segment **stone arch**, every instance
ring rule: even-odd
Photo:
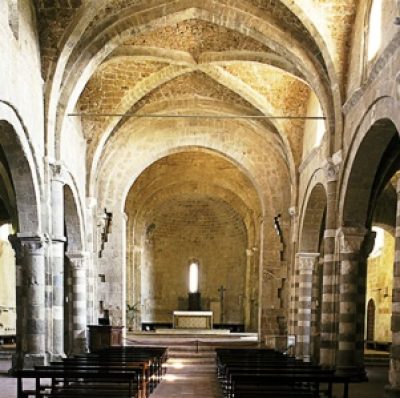
[[[382,119],[377,121],[372,125],[362,141],[354,157],[346,188],[343,211],[343,225],[355,227],[368,227],[372,217],[373,205],[371,202],[375,180],[375,173],[379,168],[383,160],[386,152],[393,143],[393,139],[398,139],[398,131],[392,121],[388,119]],[[368,163],[368,169],[365,167]]]
[[[367,220],[371,221],[371,214],[370,201],[376,172],[391,141],[399,136],[400,126],[400,118],[395,99],[388,97],[384,97],[378,99],[370,105],[366,113],[362,116],[354,133],[344,165],[343,173],[340,186],[339,205],[339,222],[344,226],[359,228],[363,228],[368,227]]]
[[[23,124],[11,108],[0,103],[0,144],[3,148],[9,166],[15,193],[17,207],[18,221],[18,231],[28,235],[37,236],[41,231],[40,198],[38,168],[35,163],[29,142]]]
[[[110,34],[103,31],[104,37],[92,42],[84,48],[89,52],[97,54],[90,59],[78,58],[72,63],[73,69],[70,68],[65,75],[64,90],[60,100],[59,117],[56,128],[56,151],[59,145],[59,138],[62,131],[65,114],[66,110],[71,110],[84,86],[97,66],[104,60],[109,52],[113,50],[118,43],[118,41],[123,39],[123,32],[118,36],[118,40]],[[324,114],[329,116],[334,115],[329,122],[330,131],[332,132],[335,124],[341,125],[340,117],[337,117],[333,104],[332,95],[327,86],[325,81],[321,76],[325,73],[321,70],[315,71],[314,75],[311,70],[318,69],[309,56],[299,46],[291,53],[286,55],[291,55],[293,59],[293,63],[299,66],[307,77],[307,81],[315,90],[320,99],[324,109]],[[136,30],[150,29],[154,26],[160,26],[160,21],[164,24],[167,24],[169,20],[174,21],[190,16],[212,21],[217,23],[219,22],[225,26],[238,30],[239,28],[230,22],[229,18],[217,20],[216,16],[207,10],[207,5],[203,2],[201,8],[191,8],[172,14],[167,18],[163,15],[162,20],[158,20],[154,13],[148,23],[141,26],[137,26]],[[254,36],[257,40],[263,41],[270,40],[264,31],[266,28],[265,26],[258,32],[254,29],[241,27],[243,33]],[[91,45],[103,47],[105,42],[108,43],[107,50],[98,52],[98,48],[90,48]],[[278,42],[280,43],[281,39],[278,40],[272,47],[279,47]],[[82,69],[82,73],[74,72],[75,68]],[[71,98],[73,101],[67,104],[66,98]],[[75,81],[76,76],[80,76],[80,81]],[[240,14],[237,8],[236,12]]]
[[[67,252],[76,253],[80,252],[84,250],[83,243],[83,235],[84,237],[83,228],[82,215],[80,210],[79,202],[76,197],[76,192],[70,187],[72,186],[66,184],[64,187],[64,204],[65,224],[67,243]]]
[[[300,233],[300,242],[299,251],[302,252],[318,253],[320,249],[321,239],[322,239],[321,232],[323,229],[323,222],[327,204],[327,196],[325,188],[320,182],[314,186],[312,188],[309,194],[305,205]]]
[[[298,281],[299,287],[296,291],[295,300],[299,304],[295,305],[295,312],[299,315],[295,318],[301,317],[302,322],[294,321],[294,328],[298,337],[296,347],[296,351],[297,355],[305,360],[319,360],[322,289],[323,236],[325,229],[325,221],[327,205],[327,194],[325,186],[321,182],[317,182],[310,186],[306,193],[303,205],[300,230],[299,247],[296,259],[296,266],[294,278],[296,287]]]

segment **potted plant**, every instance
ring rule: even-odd
[[[132,305],[131,306],[128,302],[127,305],[126,311],[128,326],[128,330],[131,331],[133,330],[134,322],[136,318],[137,315],[140,311],[138,307],[140,303],[138,302]]]

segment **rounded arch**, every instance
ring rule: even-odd
[[[377,175],[377,171],[385,167],[384,163],[390,161],[385,155],[391,152],[393,147],[397,148],[399,139],[396,127],[390,119],[382,119],[373,124],[357,149],[343,185],[342,216],[342,223],[344,226],[363,227],[369,227],[372,220],[372,214],[378,192],[374,192],[379,183],[376,179]]]
[[[320,248],[324,226],[324,221],[327,204],[327,194],[325,188],[321,183],[317,183],[311,190],[305,203],[304,211],[301,225],[299,251],[302,252],[318,253]]]
[[[41,233],[41,223],[39,178],[40,174],[39,169],[35,161],[24,126],[12,107],[0,102],[0,145],[2,146],[10,171],[15,192],[18,218],[18,232],[35,235]]]
[[[236,160],[227,154],[214,149],[199,145],[198,146],[188,145],[186,146],[182,145],[171,148],[163,149],[158,153],[153,155],[153,157],[148,159],[145,166],[143,166],[141,171],[134,176],[132,176],[130,182],[126,186],[123,193],[121,203],[123,207],[126,202],[129,191],[138,175],[139,175],[146,169],[159,160],[170,155],[190,151],[199,151],[209,153],[215,155],[220,156],[227,160],[236,166],[248,179],[256,192],[260,202],[260,207],[263,213],[265,205],[263,200],[263,196],[254,178],[252,177],[250,172],[241,164]],[[123,211],[123,208],[120,210]]]
[[[362,228],[366,227],[367,220],[371,217],[370,205],[373,186],[375,179],[375,174],[384,159],[385,154],[399,137],[400,125],[400,117],[395,99],[388,97],[382,97],[377,99],[367,108],[367,112],[362,115],[353,134],[347,155],[344,162],[343,173],[340,186],[339,201],[339,219],[342,225]]]

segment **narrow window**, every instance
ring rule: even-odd
[[[190,264],[189,271],[189,292],[192,293],[197,293],[198,291],[198,273],[199,275],[198,268],[198,264],[197,262],[193,262]]]

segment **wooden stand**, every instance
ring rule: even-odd
[[[89,351],[94,352],[102,349],[107,348],[114,346],[122,346],[122,332],[123,326],[96,325],[89,325]]]

